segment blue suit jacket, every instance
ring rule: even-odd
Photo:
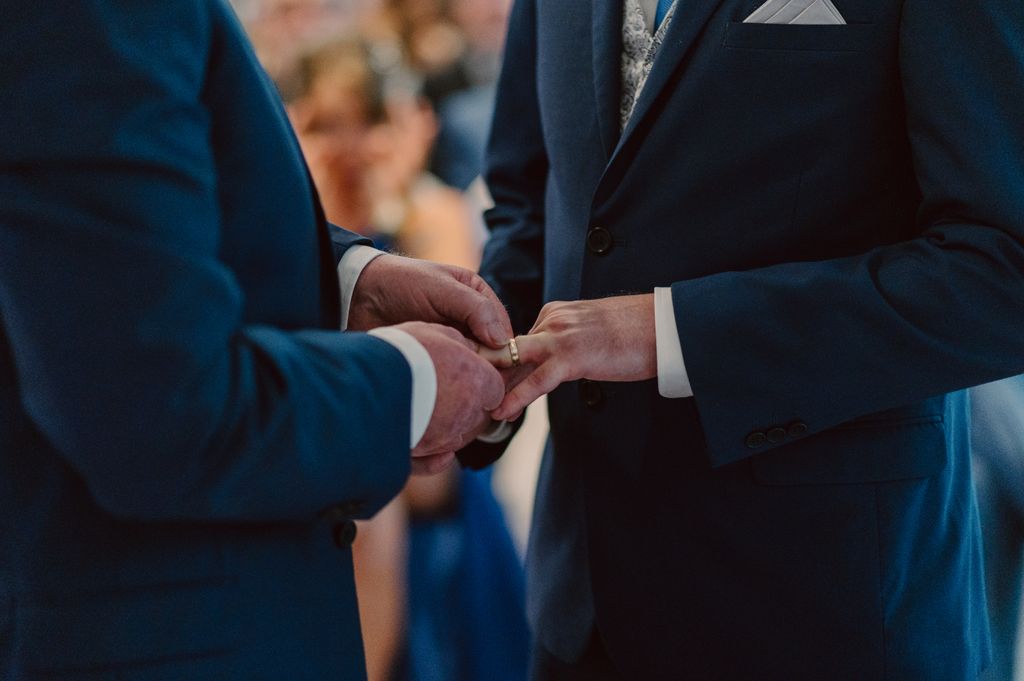
[[[369,515],[400,489],[407,474],[410,372],[400,354],[385,342],[360,334],[339,334],[336,261],[356,237],[337,230],[334,252],[287,118],[225,1],[219,0],[141,3],[116,0],[25,3],[2,0],[0,34],[0,331],[0,677],[7,679],[359,679],[365,676],[350,560],[351,517]]]
[[[688,0],[681,3],[629,125],[619,134],[621,1],[518,0],[515,5],[489,155],[489,183],[496,202],[483,269],[525,332],[546,300],[586,299],[672,286],[681,345],[696,398],[663,400],[655,383],[564,385],[550,396],[551,446],[542,469],[530,555],[529,609],[542,643],[564,659],[580,653],[594,621],[619,669],[630,679],[929,680],[974,678],[986,661],[987,637],[976,516],[968,460],[966,387],[1024,370],[1024,6],[1017,0],[992,0],[967,6],[952,0],[834,0],[848,26],[770,26],[741,23],[762,0]]]

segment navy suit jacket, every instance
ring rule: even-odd
[[[1024,370],[1024,6],[1017,0],[834,0],[848,26],[784,26],[741,23],[762,0],[688,0],[682,1],[630,122],[619,134],[622,1],[517,0],[514,8],[489,155],[488,181],[495,200],[482,272],[509,306],[518,332],[527,331],[544,301],[588,299],[671,286],[681,344],[695,399],[661,399],[655,382],[563,385],[550,396],[551,443],[542,469],[530,552],[529,610],[542,644],[564,659],[580,654],[594,622],[615,664],[629,679],[874,680],[974,679],[987,658],[987,630],[963,388]]]
[[[362,679],[365,674],[350,560],[351,518],[371,514],[399,490],[407,475],[411,374],[399,352],[377,338],[340,332],[336,261],[358,238],[336,229],[334,251],[287,117],[224,0],[25,2],[1,0],[0,10],[0,354],[0,676],[4,679]]]

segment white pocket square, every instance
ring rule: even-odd
[[[743,21],[743,23],[805,25],[844,25],[846,21],[831,0],[768,0]]]

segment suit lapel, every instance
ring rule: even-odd
[[[665,32],[663,44],[656,58],[651,72],[637,102],[632,115],[612,155],[613,162],[650,112],[662,92],[671,81],[673,76],[712,15],[724,0],[679,0],[674,17]],[[615,81],[619,82],[621,78],[617,67]],[[599,4],[609,0],[598,0]]]
[[[622,27],[623,0],[594,0],[592,9],[593,13],[592,35],[593,79],[601,138],[606,154],[609,159],[619,140],[621,89]]]

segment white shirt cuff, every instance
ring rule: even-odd
[[[495,444],[503,442],[511,436],[512,432],[512,424],[506,421],[496,422],[491,431],[483,434],[477,437],[478,441],[489,444]]]
[[[654,289],[658,386],[660,395],[666,398],[686,398],[694,396],[685,365],[676,321],[671,288],[664,287]]]
[[[404,331],[393,327],[381,327],[368,333],[389,343],[402,353],[411,368],[412,374],[411,442],[410,449],[414,449],[422,439],[428,427],[435,406],[437,394],[437,374],[431,358],[424,346],[411,335]]]
[[[338,267],[338,273],[341,303],[341,331],[347,330],[350,309],[354,291],[359,278],[366,266],[372,261],[385,253],[372,247],[363,245],[358,245],[348,248],[340,261]]]

